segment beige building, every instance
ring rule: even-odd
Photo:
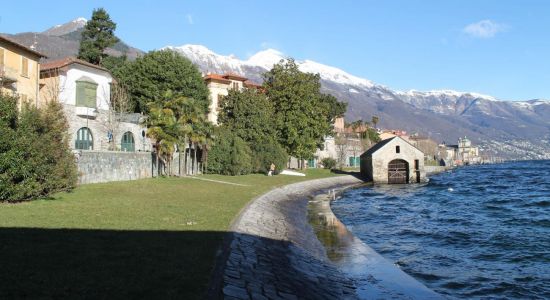
[[[18,107],[24,102],[39,106],[39,83],[40,59],[46,56],[34,50],[24,46],[6,37],[0,36],[0,92],[5,93],[19,97]]]
[[[473,146],[470,140],[466,137],[462,138],[459,138],[458,145],[457,160],[461,161],[462,164],[476,164],[481,162],[481,158],[479,155],[479,151],[478,147]]]
[[[400,137],[397,136],[392,138],[384,140],[378,143],[361,155],[361,174],[366,178],[376,183],[387,183],[394,184],[415,183],[426,182],[426,176],[424,166],[424,153]]]
[[[260,86],[251,82],[245,77],[238,75],[229,73],[224,75],[214,74],[209,74],[204,77],[205,82],[210,92],[211,99],[208,116],[208,120],[215,125],[219,124],[218,123],[218,116],[219,110],[223,97],[228,95],[230,89],[242,90],[244,88],[259,88]]]

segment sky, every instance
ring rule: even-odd
[[[168,45],[201,44],[219,54],[236,56],[244,60],[261,50],[272,48],[298,60],[308,59],[339,68],[351,74],[368,79],[396,90],[406,91],[413,89],[422,91],[448,89],[486,94],[504,100],[550,99],[550,0],[440,0],[316,1],[297,0],[263,1],[241,0],[230,1],[170,1],[166,0],[146,1],[138,0],[126,1],[76,0],[42,1],[28,0],[3,2],[0,14],[0,33],[39,32],[79,17],[90,19],[93,8],[104,7],[117,24],[116,34],[128,44],[145,51],[158,49]]]

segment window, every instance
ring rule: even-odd
[[[232,84],[232,88],[236,90],[240,89],[239,88],[238,82],[233,82]]]
[[[417,158],[414,162],[414,164],[415,170],[419,170],[419,161]]]
[[[224,95],[218,94],[217,97],[217,105],[218,109],[221,109],[223,104]]]
[[[92,82],[86,81],[76,81],[76,106],[83,107],[96,108],[97,88],[97,84]]]
[[[133,135],[131,132],[127,132],[123,134],[121,142],[121,150],[123,151],[130,152],[134,152],[135,150],[135,143]]]
[[[396,153],[400,153],[400,146],[396,146]]]
[[[0,48],[0,66],[4,65],[4,49],[2,48]]]
[[[28,74],[29,68],[29,62],[27,58],[23,57],[22,58],[22,63],[21,74],[23,77],[27,77],[30,75]]]
[[[85,127],[78,129],[75,144],[75,149],[84,150],[93,150],[93,137],[90,130],[86,127]]]

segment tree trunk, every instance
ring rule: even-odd
[[[208,151],[206,147],[205,148],[205,166],[203,174],[207,174],[208,160]]]
[[[194,148],[193,155],[194,153],[193,157],[194,155],[193,162],[193,175],[197,175],[196,174],[198,170],[197,155],[196,142],[195,144],[194,142]]]

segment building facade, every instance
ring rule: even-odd
[[[218,116],[223,97],[228,95],[231,89],[237,90],[241,90],[244,88],[259,88],[260,86],[251,82],[245,77],[238,75],[229,73],[224,75],[216,74],[208,74],[203,78],[210,92],[211,99],[208,116],[208,120],[216,126],[218,123]]]
[[[424,168],[424,153],[400,137],[397,136],[378,143],[361,155],[361,174],[366,178],[376,183],[402,184],[409,183],[418,183],[426,181],[426,174]]]
[[[8,38],[0,36],[0,92],[15,96],[19,98],[18,106],[20,107],[23,102],[38,106],[39,100],[39,83],[40,59],[46,56],[20,44]]]
[[[66,58],[43,64],[40,73],[40,102],[42,106],[51,101],[58,101],[63,105],[64,111],[69,124],[70,146],[76,150],[104,150],[133,152],[138,151],[151,151],[151,143],[145,136],[146,127],[142,124],[144,120],[140,114],[116,113],[112,105],[114,99],[111,90],[113,79],[109,71],[103,68],[75,58]]]

